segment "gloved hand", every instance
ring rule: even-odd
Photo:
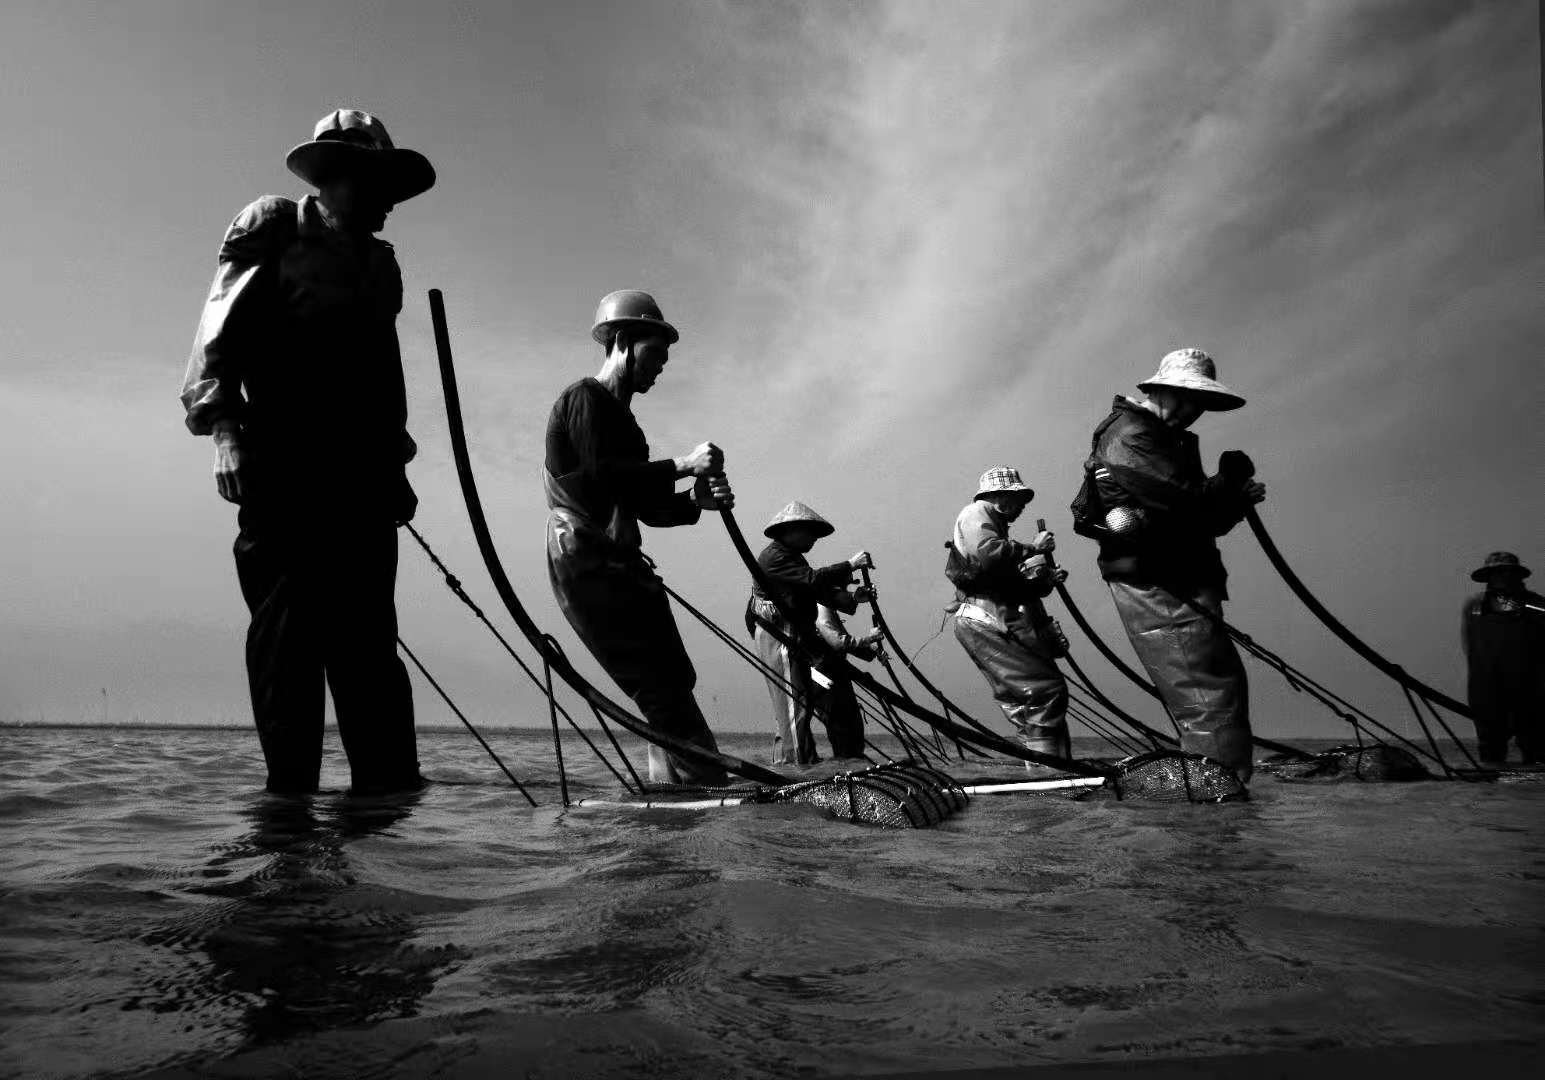
[[[1231,488],[1240,489],[1255,475],[1255,465],[1247,454],[1239,450],[1231,449],[1220,454],[1218,474]]]
[[[393,486],[389,502],[389,509],[393,523],[398,526],[404,525],[412,520],[416,513],[418,499],[404,471]]]

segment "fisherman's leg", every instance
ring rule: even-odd
[[[1020,641],[975,620],[955,618],[955,635],[967,654],[985,677],[1001,710],[1018,733],[1020,743],[1037,752],[1067,757],[1068,741],[1066,718],[1068,694],[1066,683],[1050,658],[1032,652]]]
[[[1545,761],[1545,695],[1529,692],[1518,694],[1514,722],[1515,736],[1523,762],[1527,764],[1539,764]]]
[[[315,600],[309,593],[298,536],[243,507],[240,514],[241,530],[233,546],[238,578],[252,617],[246,638],[246,663],[254,718],[267,767],[267,789],[276,793],[306,793],[318,790],[325,710],[322,660],[317,646],[318,630],[314,624]]]
[[[1506,761],[1509,738],[1509,724],[1505,709],[1504,695],[1497,684],[1497,680],[1488,672],[1472,672],[1469,680],[1468,697],[1477,739],[1477,756],[1482,763],[1499,764]]]
[[[411,685],[397,646],[397,618],[394,595],[398,556],[396,528],[388,523],[361,525],[351,523],[338,526],[330,553],[323,648],[328,682],[333,697],[340,737],[350,764],[354,793],[365,794],[418,790],[423,783],[418,766]]]
[[[1243,664],[1221,621],[1221,603],[1215,591],[1205,591],[1195,599],[1201,610],[1162,587],[1113,582],[1108,583],[1129,639],[1181,732],[1181,747],[1185,752],[1204,755],[1234,768],[1242,780],[1248,780],[1254,768],[1248,709],[1248,683]]]
[[[832,687],[824,696],[820,711],[834,758],[864,758],[863,720],[851,680],[840,674],[832,678]]]
[[[818,763],[821,759],[818,752],[812,728],[812,724],[820,703],[819,689],[813,681],[809,663],[798,657],[793,657],[793,665],[795,672],[795,689],[793,713],[793,732],[796,751],[796,763],[803,765]]]
[[[789,688],[793,679],[792,665],[786,647],[764,628],[757,626],[755,633],[755,643],[758,655],[762,661],[773,673],[766,676],[774,726],[772,764],[794,764],[796,755],[793,737],[794,701]]]

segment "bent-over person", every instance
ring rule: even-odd
[[[292,172],[319,190],[298,200],[266,196],[246,207],[228,227],[190,357],[181,397],[190,431],[214,438],[216,489],[239,508],[235,558],[240,587],[251,614],[245,656],[253,709],[271,791],[301,793],[317,790],[322,757],[325,683],[330,688],[355,793],[386,792],[420,787],[410,686],[396,643],[397,526],[412,518],[417,501],[404,472],[417,447],[406,431],[406,396],[395,321],[402,305],[402,278],[392,246],[376,237],[394,206],[427,190],[436,178],[429,161],[415,151],[395,148],[379,119],[345,108],[322,118],[312,140],[293,148],[285,161]]]
[[[591,333],[605,356],[599,374],[567,386],[552,407],[546,433],[544,486],[548,505],[547,558],[550,580],[558,605],[577,635],[653,728],[715,752],[718,746],[695,698],[696,672],[682,642],[663,585],[643,553],[639,525],[670,527],[695,524],[703,511],[732,507],[734,497],[723,473],[724,455],[716,445],[706,441],[681,457],[650,460],[648,443],[630,408],[635,394],[648,394],[661,374],[679,335],[647,292],[620,289],[601,299]],[[722,766],[650,746],[650,780],[704,786],[724,785],[728,779]],[[676,480],[689,476],[695,481],[688,491],[676,491]]]
[[[773,764],[812,764],[820,761],[811,729],[811,719],[820,713],[821,697],[811,675],[812,665],[826,656],[812,657],[804,644],[817,645],[817,607],[823,603],[851,613],[870,593],[863,588],[847,592],[856,570],[873,565],[868,553],[862,550],[846,561],[816,568],[805,558],[818,540],[836,531],[828,520],[797,499],[777,513],[763,530],[770,542],[757,557],[760,567],[777,593],[776,600],[755,583],[747,608],[746,621],[761,659],[770,672],[766,677],[774,722]],[[862,757],[862,728],[853,733],[851,719],[838,711],[836,728],[827,727],[834,757]]]
[[[1028,543],[1013,539],[1008,532],[1035,494],[1012,467],[995,467],[982,474],[975,497],[956,517],[945,573],[957,589],[955,601],[947,608],[954,616],[954,636],[990,685],[994,698],[1027,750],[1065,758],[1070,756],[1070,739],[1066,719],[1070,692],[1055,659],[1063,654],[1059,634],[1042,601],[1053,588],[1053,571],[1047,556],[1056,546],[1051,532],[1038,532]]]
[[[1248,458],[1238,450],[1224,451],[1216,475],[1204,474],[1197,436],[1187,430],[1205,411],[1228,411],[1244,405],[1244,399],[1217,381],[1214,360],[1199,348],[1181,348],[1164,356],[1155,375],[1138,385],[1147,398],[1115,397],[1111,413],[1096,428],[1085,467],[1086,481],[1073,508],[1079,531],[1100,540],[1099,566],[1132,645],[1180,731],[1182,750],[1228,764],[1246,781],[1253,771],[1247,676],[1243,664],[1222,620],[1227,576],[1215,539],[1233,529],[1266,494]]]

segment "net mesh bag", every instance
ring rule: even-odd
[[[1248,790],[1233,769],[1211,758],[1172,750],[1159,750],[1127,758],[1117,762],[1101,790],[1117,798],[1161,802],[1217,803],[1248,800]]]
[[[1281,780],[1290,782],[1340,780],[1348,779],[1366,782],[1401,782],[1430,779],[1431,775],[1416,756],[1406,749],[1383,743],[1370,743],[1361,745],[1342,745],[1323,752],[1307,760],[1289,760],[1264,763],[1261,768]]]
[[[937,824],[966,806],[968,798],[962,787],[947,774],[918,762],[909,760],[762,791],[754,801],[765,803],[797,803],[818,806],[840,819],[892,828],[922,828]]]

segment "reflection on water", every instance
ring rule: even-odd
[[[731,808],[714,812],[561,810],[545,737],[501,737],[500,753],[544,805],[529,810],[466,738],[430,736],[421,745],[427,775],[459,781],[396,800],[264,796],[251,733],[6,731],[0,748],[0,1076],[336,1076],[503,1075],[513,1061],[541,1076],[801,1076],[1541,1036],[1545,949],[1539,932],[1545,853],[1538,826],[1545,785],[1288,785],[1262,780],[1249,804],[1160,807],[1055,796],[984,798],[935,830],[887,831],[830,822],[802,807]],[[615,791],[601,767],[580,765],[575,795]],[[761,737],[722,743],[747,757],[765,749]]]

